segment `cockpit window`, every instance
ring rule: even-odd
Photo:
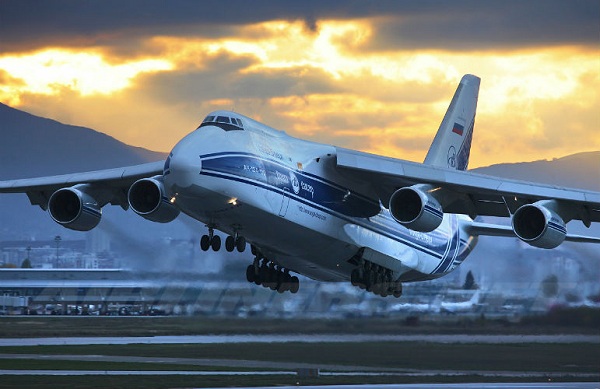
[[[209,126],[215,126],[220,128],[225,131],[244,130],[242,121],[238,118],[225,116],[215,116],[211,115],[206,117],[198,128]]]

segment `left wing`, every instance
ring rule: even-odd
[[[128,207],[127,192],[131,185],[139,179],[163,174],[164,160],[150,163],[120,168],[102,170],[87,172],[35,178],[4,181],[0,181],[0,193],[26,193],[32,205],[38,205],[45,211],[48,207],[48,202],[51,196],[59,189],[82,184],[92,186],[95,193],[102,193],[103,200],[99,206],[103,206],[108,203],[121,206],[126,209]]]
[[[523,240],[536,246],[548,248],[555,247],[567,236],[564,224],[571,220],[581,220],[588,228],[592,222],[600,222],[600,193],[545,185],[523,181],[504,179],[480,174],[379,156],[337,147],[337,169],[347,176],[370,183],[383,205],[388,207],[396,220],[410,228],[426,232],[436,228],[444,213],[466,214],[474,218],[479,215],[490,216],[512,217],[514,234]],[[491,228],[484,231],[492,235],[507,231]],[[481,226],[477,231],[484,232]]]

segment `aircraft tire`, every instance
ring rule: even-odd
[[[212,240],[211,243],[211,247],[213,250],[213,251],[217,252],[220,250],[221,246],[221,240],[220,236],[216,235],[214,235]]]
[[[259,267],[259,275],[258,279],[259,281],[257,284],[257,285],[264,284],[267,282],[268,282],[268,267],[263,263],[264,264]]]
[[[356,268],[357,269],[353,269],[351,273],[351,283],[353,286],[357,286],[361,283],[362,277],[363,279],[360,269]]]
[[[292,294],[296,294],[298,292],[299,288],[299,281],[298,277],[294,276],[292,276],[290,280],[290,291]]]
[[[246,242],[245,238],[239,236],[235,242],[235,244],[237,251],[241,253],[245,251],[246,246]]]
[[[397,281],[396,280],[395,287],[393,293],[394,297],[398,298],[402,296],[402,286],[401,282]]]
[[[367,291],[371,292],[373,291],[373,287],[375,283],[375,272],[372,270],[368,270],[365,274],[365,283],[366,289]]]
[[[210,239],[208,235],[203,235],[201,238],[200,242],[200,246],[202,251],[208,251],[211,245],[210,244]]]
[[[255,279],[255,272],[254,265],[249,265],[246,270],[246,276],[247,280],[249,283],[253,283]]]
[[[232,252],[235,248],[235,239],[231,236],[227,236],[225,243],[225,247],[227,251],[228,252]]]

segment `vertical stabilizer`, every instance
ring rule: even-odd
[[[453,97],[431,146],[424,161],[425,164],[459,170],[466,170],[468,165],[474,125],[480,81],[479,77],[468,74],[463,76]]]

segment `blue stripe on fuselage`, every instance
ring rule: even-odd
[[[202,155],[202,170],[199,174],[231,180],[263,188],[289,197],[299,202],[330,215],[371,230],[426,254],[441,259],[440,263],[431,274],[443,273],[451,269],[453,263],[460,263],[470,251],[467,241],[460,239],[456,217],[451,216],[451,237],[438,230],[426,235],[431,238],[431,244],[427,245],[421,240],[411,235],[409,230],[396,223],[391,217],[380,216],[381,207],[378,201],[366,197],[316,175],[290,168],[282,163],[248,153],[223,152]]]

